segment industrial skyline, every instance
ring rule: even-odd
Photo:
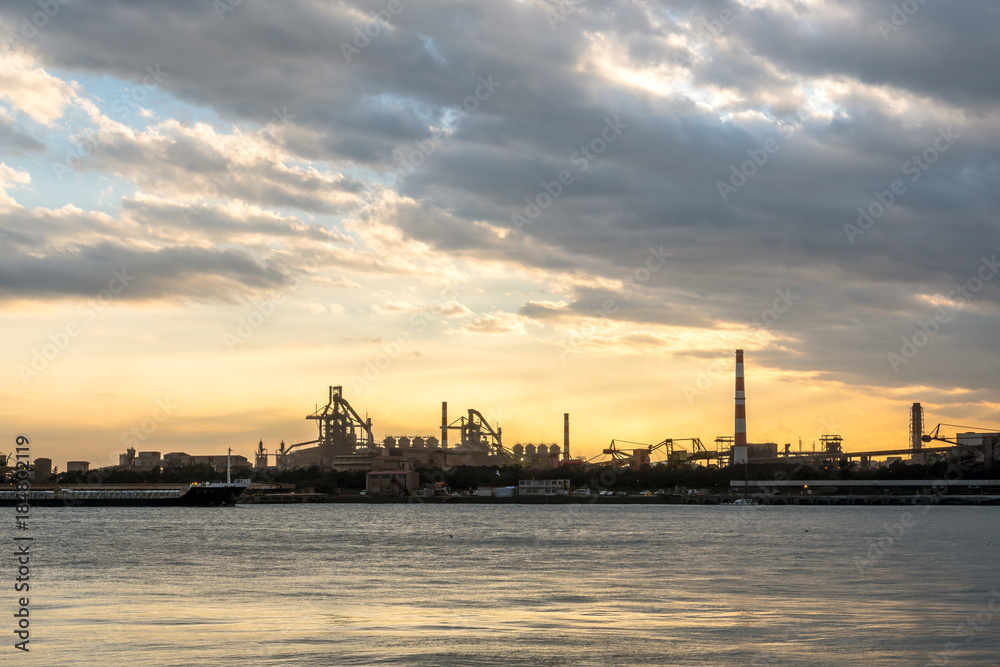
[[[9,437],[29,432],[40,456],[112,466],[125,449],[208,454],[313,438],[309,415],[327,386],[342,385],[353,406],[374,424],[374,437],[437,434],[440,404],[478,411],[510,441],[560,443],[563,414],[573,415],[573,455],[591,458],[617,437],[643,442],[733,434],[733,349],[746,352],[747,440],[808,445],[826,434],[841,434],[846,451],[906,448],[912,441],[908,412],[919,401],[924,422],[1000,426],[998,171],[1000,127],[995,76],[997,13],[991,3],[925,4],[898,17],[887,2],[603,2],[553,4],[538,0],[391,2],[155,3],[143,11],[126,11],[110,0],[39,7],[0,6],[0,361],[0,417]]]

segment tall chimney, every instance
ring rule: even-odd
[[[911,410],[911,448],[914,450],[920,450],[922,447],[923,423],[923,411],[920,403],[913,403]]]
[[[569,413],[564,413],[564,439],[563,460],[568,460],[570,457],[570,450],[569,427]]]
[[[736,351],[736,384],[735,407],[735,446],[747,446],[746,418],[746,406],[744,375],[744,365],[743,350],[740,349]]]
[[[445,400],[442,404],[441,431],[441,443],[443,449],[447,449],[448,445],[447,403]]]

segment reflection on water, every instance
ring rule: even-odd
[[[37,509],[33,511],[32,631],[30,655],[4,648],[4,664],[33,665],[375,665],[846,665],[986,665],[1000,661],[1000,527],[996,507],[823,507],[311,505],[149,509]]]

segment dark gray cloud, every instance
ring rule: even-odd
[[[895,372],[886,358],[934,309],[924,296],[943,295],[975,274],[982,258],[999,252],[1000,132],[996,109],[999,12],[990,2],[928,3],[884,38],[877,21],[890,21],[891,3],[835,1],[749,10],[730,2],[586,2],[552,27],[539,3],[428,0],[410,4],[347,63],[341,48],[385,2],[342,2],[243,3],[220,20],[205,1],[147,3],[141,11],[122,1],[70,2],[32,44],[44,62],[61,69],[140,79],[147,64],[171,73],[161,86],[176,98],[208,106],[229,122],[265,123],[277,107],[296,115],[268,141],[303,160],[320,162],[347,173],[393,174],[416,151],[421,163],[410,176],[391,183],[410,201],[387,206],[382,220],[443,254],[491,260],[582,278],[623,279],[642,267],[652,246],[674,254],[626,302],[613,288],[564,288],[565,309],[525,303],[520,314],[547,323],[593,311],[610,297],[622,301],[612,318],[641,325],[742,326],[771,307],[777,290],[790,288],[802,296],[768,327],[795,348],[760,353],[777,365],[880,386],[928,385],[1000,389],[991,332],[999,325],[1000,278],[988,283],[914,359]],[[231,196],[273,207],[330,212],[327,182],[270,171],[234,184]],[[227,168],[227,158],[178,134],[156,157],[162,177],[172,180]],[[124,174],[148,168],[149,151],[111,143],[91,157],[90,167]],[[565,169],[574,179],[525,229],[513,234],[511,213],[518,213]],[[607,118],[617,118],[628,128],[581,172],[573,154],[600,137]],[[906,189],[861,235],[844,230],[896,180]],[[754,172],[723,198],[719,190],[744,163]],[[494,92],[474,100],[482,76],[501,82]],[[231,225],[206,218],[205,233],[235,233]],[[364,177],[344,176],[341,188],[357,195]],[[934,162],[914,171],[914,156],[934,155]],[[465,117],[455,111],[471,98],[478,109]],[[951,138],[944,150],[933,148],[942,131]],[[509,230],[505,238],[486,226]],[[16,18],[14,5],[0,11]]]
[[[30,153],[36,153],[44,151],[44,145],[31,136],[18,122],[12,118],[0,113],[0,156],[7,155],[21,156]]]
[[[214,300],[252,291],[281,288],[289,279],[276,267],[267,265],[239,251],[176,247],[148,252],[111,244],[78,247],[70,252],[49,254],[43,257],[6,253],[0,268],[0,297],[13,298],[80,297],[98,298],[102,290],[110,290],[116,299],[127,300],[180,297],[195,300]]]

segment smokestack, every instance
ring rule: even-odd
[[[445,400],[442,404],[441,433],[441,441],[443,450],[448,448],[448,440],[447,403]]]
[[[747,443],[745,396],[744,373],[744,365],[743,350],[740,349],[736,351],[736,384],[735,407],[735,446],[741,446],[745,447]]]
[[[563,460],[568,460],[570,457],[570,450],[569,427],[569,413],[564,413],[564,439]]]
[[[923,423],[923,412],[921,404],[917,402],[912,404],[911,413],[911,448],[914,450],[920,450],[922,447]]]

